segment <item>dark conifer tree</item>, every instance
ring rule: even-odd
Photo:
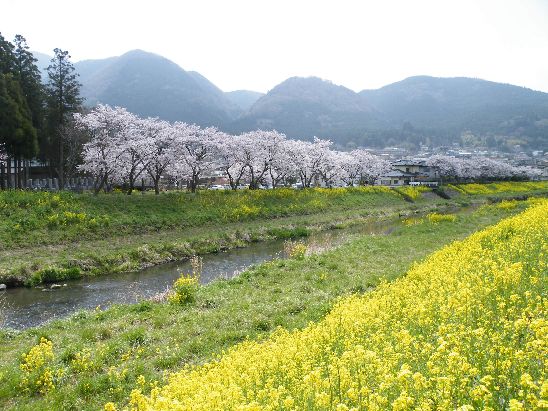
[[[16,35],[14,41],[15,75],[20,85],[22,93],[25,99],[31,114],[33,127],[35,128],[38,139],[38,143],[41,153],[47,144],[46,134],[43,131],[44,110],[45,98],[41,81],[41,75],[36,63],[37,60],[30,51],[25,38],[20,35]],[[17,167],[19,175],[23,173],[21,169],[23,166],[20,158],[17,162]],[[29,167],[24,168],[29,172]],[[29,162],[24,162],[27,166]],[[30,158],[25,159],[30,161]],[[35,153],[34,156],[39,153]]]
[[[82,99],[79,94],[81,85],[78,81],[78,75],[70,59],[69,52],[57,48],[53,50],[55,54],[50,65],[47,69],[48,75],[48,82],[46,86],[48,127],[51,139],[51,146],[56,148],[50,154],[56,166],[60,189],[64,188],[65,166],[65,128],[69,122],[73,113],[77,112],[80,108],[82,103]]]
[[[13,44],[8,41],[3,37],[0,32],[0,73],[5,74],[14,73],[15,67],[15,63],[14,48]]]
[[[41,147],[45,145],[45,133],[43,133],[43,128],[45,97],[43,87],[41,81],[41,74],[36,64],[37,60],[29,50],[29,48],[24,37],[16,34],[14,42],[15,46],[14,51],[16,74],[20,84],[22,91],[32,115],[32,124],[37,130]]]
[[[32,116],[21,90],[19,83],[12,74],[0,74],[0,143],[6,151],[9,157],[15,159],[18,165],[22,159],[29,159],[36,155],[38,147],[36,131],[32,124]],[[17,172],[20,167],[16,167],[16,186],[21,188],[21,175]],[[8,166],[8,175],[10,170]]]

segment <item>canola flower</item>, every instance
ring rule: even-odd
[[[447,214],[433,213],[429,213],[426,218],[429,222],[435,224],[446,221],[451,222],[455,222],[457,218],[458,217],[454,214]]]
[[[264,342],[245,342],[230,349],[215,361],[201,366],[188,367],[170,376],[166,386],[153,388],[146,396],[141,387],[132,391],[129,406],[133,410],[490,410],[521,410],[546,409],[548,405],[548,332],[546,288],[548,240],[548,200],[541,200],[522,213],[472,235],[467,240],[452,243],[410,269],[406,276],[391,283],[383,283],[374,291],[362,296],[352,296],[342,299],[325,319],[302,330],[291,332],[280,329]],[[116,408],[110,402],[104,408],[112,411]]]
[[[172,292],[169,294],[168,299],[171,303],[182,305],[187,304],[194,301],[196,292],[197,292],[199,285],[199,278],[195,276],[191,275],[182,274],[174,283]]]
[[[56,377],[62,376],[59,372],[55,373],[50,366],[54,359],[53,348],[52,342],[42,336],[39,343],[30,349],[28,353],[22,355],[20,369],[23,373],[23,377],[21,381],[21,387],[24,391],[32,393],[37,392],[41,394],[45,394],[55,389],[54,381]]]
[[[411,200],[415,201],[422,197],[422,193],[430,191],[430,188],[429,188],[425,186],[402,186],[404,187],[400,187],[396,190],[403,194],[408,196]]]
[[[482,195],[507,193],[516,192],[516,193],[537,190],[548,190],[548,182],[544,181],[528,182],[508,182],[503,182],[484,184],[474,183],[453,185],[449,183],[448,187],[468,195]]]

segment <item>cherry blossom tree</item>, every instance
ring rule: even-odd
[[[192,192],[196,190],[201,179],[219,170],[227,177],[234,191],[243,182],[249,183],[249,189],[256,189],[265,184],[275,188],[296,180],[305,188],[320,184],[330,187],[341,185],[374,184],[380,175],[390,169],[390,163],[362,149],[345,152],[333,150],[331,141],[315,138],[312,142],[287,139],[285,135],[276,131],[257,130],[234,136],[223,133],[212,127],[205,128],[180,122],[174,124],[155,118],[142,119],[123,108],[100,105],[86,115],[75,114],[74,119],[77,128],[88,133],[89,141],[83,147],[83,163],[78,169],[94,176],[96,180],[95,191],[107,190],[115,183],[126,186],[130,194],[138,178],[146,174],[153,182],[155,193],[159,195],[160,179],[164,176],[172,176],[178,181],[185,181]],[[481,156],[466,159],[437,155],[427,159],[427,165],[438,168],[442,179],[463,182],[467,181],[535,178],[539,176],[539,171],[529,167],[516,167],[501,161]]]
[[[202,129],[196,125],[191,125],[180,122],[174,124],[172,129],[175,135],[175,143],[174,153],[175,161],[171,169],[170,173],[177,178],[181,179],[186,179],[191,192],[195,192],[197,188],[200,178],[203,174],[212,172],[215,168],[215,157],[217,145],[217,129],[212,127]]]
[[[244,160],[244,150],[242,150],[241,137],[239,136],[233,136],[223,133],[219,133],[216,140],[217,148],[217,163],[219,168],[227,177],[232,190],[236,190],[245,175],[247,166]]]
[[[95,177],[95,192],[96,194],[103,189],[107,190],[109,183],[120,177],[119,159],[123,155],[125,148],[119,144],[120,135],[124,134],[132,127],[136,117],[123,108],[119,107],[112,107],[105,105],[98,105],[95,109],[86,115],[74,114],[75,125],[86,131],[90,136],[90,141],[83,146],[83,164],[78,168],[82,171],[90,174]]]
[[[124,185],[127,186],[127,194],[131,195],[135,187],[135,182],[145,171],[148,160],[147,155],[149,151],[149,139],[143,138],[142,129],[139,125],[141,120],[135,116],[124,131],[119,134],[117,142],[121,151],[118,161],[117,174]]]
[[[156,118],[148,118],[140,121],[139,123],[141,130],[142,138],[146,140],[146,152],[143,153],[144,161],[143,161],[146,172],[153,182],[155,193],[157,196],[160,192],[160,180],[168,168],[174,164],[175,158],[174,154],[175,140],[171,125],[166,121],[160,120]]]
[[[346,176],[346,172],[342,165],[345,160],[346,155],[340,152],[326,149],[319,162],[316,169],[316,174],[326,187],[330,188],[336,185],[339,185],[341,181],[344,181]]]
[[[257,130],[240,135],[240,141],[242,152],[242,160],[245,165],[250,189],[258,189],[265,180],[268,172],[272,163],[278,155],[282,152],[286,137],[282,134],[275,131],[269,131]]]

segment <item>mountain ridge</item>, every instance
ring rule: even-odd
[[[421,143],[444,145],[460,142],[462,133],[477,135],[474,144],[504,147],[517,144],[544,149],[548,148],[548,93],[514,85],[467,77],[453,77],[413,76],[379,88],[356,92],[348,88],[317,77],[290,77],[265,93],[242,90],[224,92],[197,71],[186,71],[175,63],[159,55],[139,50],[132,50],[120,56],[96,60],[83,60],[75,63],[82,85],[82,92],[87,104],[92,106],[98,102],[123,106],[141,116],[156,116],[172,121],[184,121],[205,126],[215,126],[225,131],[238,133],[258,128],[276,129],[293,138],[310,139],[314,136],[331,139],[340,146],[417,145]]]

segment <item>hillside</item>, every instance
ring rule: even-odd
[[[233,132],[261,127],[278,129],[292,137],[308,139],[315,136],[330,138],[341,146],[369,146],[404,145],[415,147],[422,143],[445,145],[462,142],[461,135],[467,133],[467,144],[484,145],[504,149],[516,144],[531,148],[548,148],[548,94],[516,86],[468,78],[439,78],[421,76],[409,78],[376,90],[365,90],[359,93],[317,78],[291,78],[277,86],[253,105],[248,112],[232,125]]]
[[[157,55],[139,50],[133,50],[121,56],[100,60],[88,60],[76,63],[75,66],[81,77],[82,93],[86,100],[86,105],[93,105],[99,102],[126,107],[130,111],[142,116],[158,116],[167,120],[191,122],[206,126],[212,125],[221,127],[227,124],[239,115],[241,110],[225,96],[225,94],[197,72],[188,72],[169,60]]]
[[[384,120],[393,127],[422,130],[432,134],[458,136],[463,131],[468,130],[476,134],[503,135],[520,139],[524,138],[534,145],[546,145],[548,130],[545,124],[548,120],[548,94],[517,86],[470,78],[439,78],[424,76],[416,76],[386,86],[376,90],[365,90],[359,93],[365,100],[377,110]]]
[[[291,137],[310,139],[314,136],[334,139],[360,135],[365,128],[377,126],[377,117],[373,109],[357,94],[349,89],[315,77],[302,78],[298,77],[293,77],[284,81],[255,102],[246,114],[231,125],[232,132],[243,131],[257,128],[276,129],[285,133]]]

